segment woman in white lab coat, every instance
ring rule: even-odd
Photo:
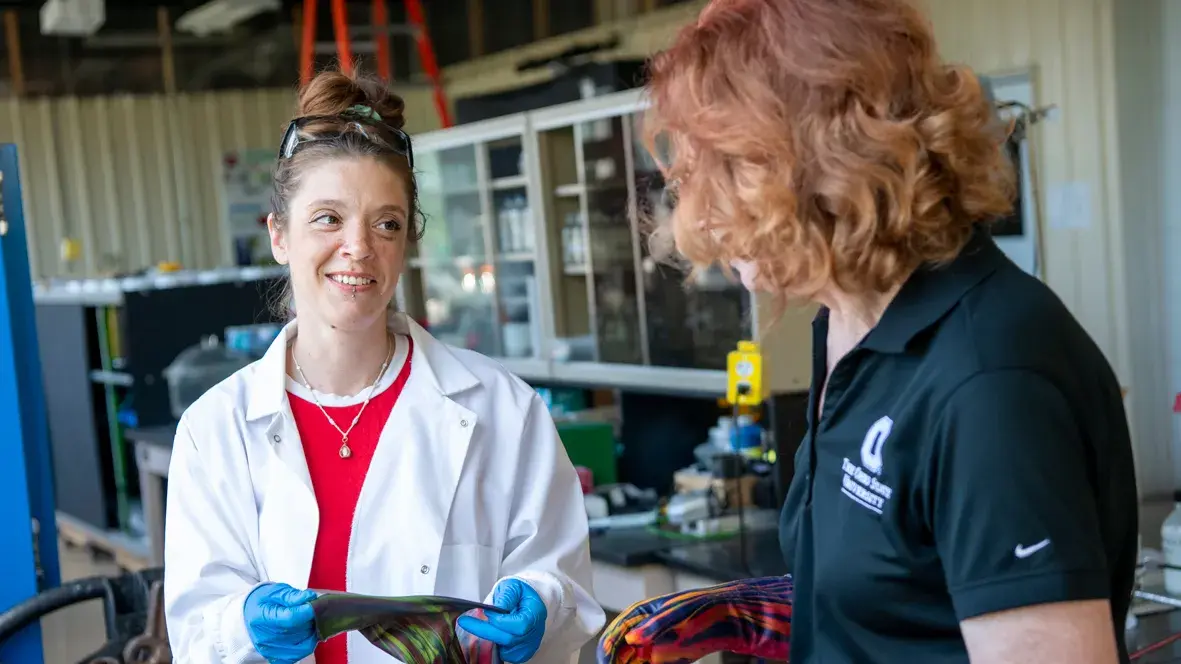
[[[170,470],[165,545],[166,616],[174,656],[182,663],[301,661],[313,655],[319,664],[387,662],[391,659],[356,632],[317,644],[309,602],[318,590],[341,590],[380,596],[439,595],[495,603],[509,613],[459,621],[464,631],[497,645],[504,661],[565,662],[601,628],[605,616],[592,597],[587,524],[578,480],[544,404],[532,389],[490,358],[442,344],[405,315],[390,313],[407,246],[420,228],[410,138],[401,131],[403,102],[379,82],[325,71],[300,92],[300,108],[279,149],[269,229],[275,259],[288,267],[296,319],[288,324],[263,358],[217,385],[190,407],[179,422]]]

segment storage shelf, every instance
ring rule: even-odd
[[[95,383],[125,387],[131,387],[134,383],[134,379],[132,375],[125,372],[115,371],[95,370],[90,372],[90,380]]]
[[[498,191],[509,190],[528,187],[529,179],[525,176],[511,176],[492,180],[492,189]]]
[[[450,245],[485,257],[413,258],[407,262],[413,268],[399,284],[399,304],[413,317],[433,321],[441,336],[490,355],[532,349],[533,358],[496,359],[528,381],[719,397],[726,392],[726,372],[716,369],[741,339],[759,340],[758,307],[746,289],[698,288],[670,270],[646,270],[647,253],[641,215],[665,200],[660,179],[641,155],[640,115],[647,104],[636,90],[422,134],[415,138],[426,193],[439,194],[424,201],[424,212],[442,222],[427,231],[445,235],[434,239],[434,256]],[[552,361],[550,353],[562,339],[585,339],[580,357],[611,358],[616,363]],[[792,337],[787,355],[790,364],[811,350]],[[476,274],[478,286],[471,284],[470,268],[494,267],[494,275]],[[461,203],[449,197],[458,190],[476,193]],[[659,362],[699,364],[693,367],[664,366]],[[528,296],[520,291],[522,279],[530,281]],[[800,326],[803,335],[810,334],[810,325]],[[469,297],[474,288],[484,297]]]
[[[147,568],[151,559],[150,547],[146,536],[133,536],[121,531],[101,529],[61,511],[56,511],[56,519],[60,537],[71,545],[88,547],[110,554],[119,566],[130,571],[136,571]]]

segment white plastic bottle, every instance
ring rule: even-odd
[[[1161,530],[1163,552],[1166,564],[1176,567],[1181,568],[1181,491],[1174,491],[1174,508],[1164,521]],[[1181,569],[1166,569],[1164,573],[1165,588],[1168,594],[1175,597],[1181,597]]]

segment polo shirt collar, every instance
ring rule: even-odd
[[[941,320],[975,286],[994,272],[1006,259],[984,226],[977,226],[968,242],[955,259],[943,266],[923,265],[914,271],[888,306],[878,324],[869,332],[860,345],[869,350],[885,353],[903,353],[915,337]]]

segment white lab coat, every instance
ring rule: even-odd
[[[595,635],[604,623],[604,614],[591,595],[592,579],[587,520],[576,473],[560,442],[553,421],[537,393],[497,363],[476,353],[442,344],[405,315],[393,315],[390,328],[414,339],[411,374],[383,431],[360,495],[348,557],[347,590],[371,595],[441,595],[487,602],[497,581],[512,576],[531,584],[545,602],[548,613],[544,641],[532,662],[562,664]],[[265,662],[254,650],[243,620],[244,599],[261,582],[284,582],[299,589],[307,587],[318,525],[318,508],[285,391],[286,342],[295,322],[286,327],[264,357],[210,390],[186,411],[178,426],[169,474],[165,550],[165,612],[175,661],[194,664]],[[393,660],[355,632],[347,635],[351,663],[390,664]]]

